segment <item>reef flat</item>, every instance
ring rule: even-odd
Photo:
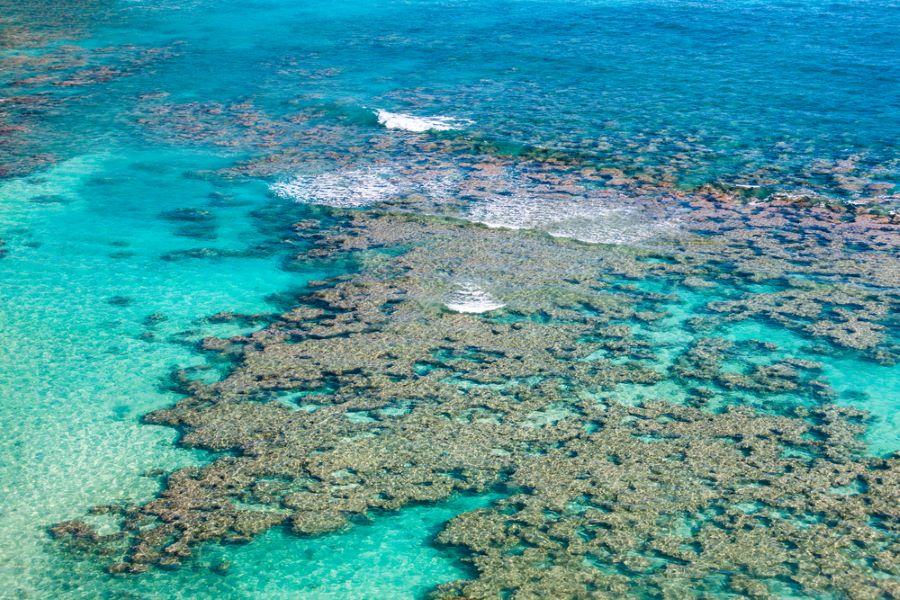
[[[789,589],[808,595],[835,593],[859,599],[897,594],[898,465],[895,457],[872,457],[860,439],[868,416],[862,411],[833,404],[834,391],[819,377],[823,364],[795,356],[766,339],[728,339],[730,322],[759,318],[802,335],[811,346],[841,347],[875,361],[895,365],[898,351],[888,331],[896,325],[896,263],[874,249],[893,229],[847,221],[824,209],[770,204],[762,208],[705,197],[682,216],[682,234],[645,248],[588,244],[531,231],[513,231],[383,207],[336,212],[340,224],[311,234],[319,252],[355,256],[360,271],[315,288],[275,322],[251,335],[204,340],[206,350],[234,358],[234,371],[217,383],[188,382],[190,397],[147,416],[148,422],[180,428],[182,444],[226,453],[207,467],[192,467],[170,474],[159,497],[143,505],[99,506],[93,512],[116,516],[120,531],[103,535],[81,520],[56,525],[55,536],[108,555],[112,572],[138,572],[188,561],[197,545],[212,541],[243,542],[276,525],[306,536],[340,530],[376,511],[447,498],[456,492],[503,491],[501,501],[451,520],[437,539],[463,548],[477,575],[436,589],[435,598],[486,598],[501,595],[588,597],[643,593],[673,597],[707,591],[770,597]],[[654,341],[683,293],[699,289],[709,297],[683,325],[695,340],[668,358]],[[460,284],[475,282],[505,305],[477,315],[450,311],[443,302]],[[666,380],[683,388],[683,402],[666,396],[625,403],[616,392],[624,385],[651,387]],[[644,282],[665,283],[676,292],[660,293],[641,288]],[[741,391],[754,393],[756,406],[728,400]],[[866,287],[831,282],[852,274],[866,281]],[[758,362],[733,365],[746,352]]]

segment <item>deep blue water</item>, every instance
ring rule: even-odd
[[[603,163],[635,169],[677,169],[676,180],[688,185],[717,180],[759,182],[762,173],[774,173],[794,187],[808,186],[821,193],[849,193],[830,184],[827,164],[849,159],[858,160],[860,172],[876,180],[895,181],[897,168],[893,148],[900,125],[900,52],[894,39],[900,8],[891,2],[484,2],[435,2],[337,2],[326,7],[284,2],[219,3],[213,12],[202,2],[97,3],[76,9],[90,34],[80,43],[89,47],[128,43],[154,47],[181,41],[173,58],[111,83],[72,108],[85,120],[64,123],[65,133],[107,138],[126,133],[109,127],[112,115],[125,115],[134,104],[121,99],[150,90],[165,91],[182,100],[229,102],[248,98],[276,114],[303,102],[332,106],[402,109],[472,118],[477,134],[506,143],[528,143],[592,153]],[[25,2],[12,11],[37,28],[43,28],[42,11]]]

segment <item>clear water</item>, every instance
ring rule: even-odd
[[[420,597],[435,585],[465,575],[453,554],[430,543],[441,522],[487,499],[459,498],[438,506],[410,508],[346,532],[306,541],[275,531],[244,547],[207,547],[194,570],[159,572],[124,580],[105,575],[95,564],[74,562],[47,539],[46,527],[108,501],[149,499],[160,487],[153,473],[209,458],[175,446],[176,431],[141,423],[141,416],[178,398],[165,384],[171,369],[197,366],[218,373],[190,342],[236,328],[203,320],[217,312],[270,313],[278,310],[284,293],[339,271],[340,265],[286,263],[289,225],[315,209],[291,204],[267,191],[270,181],[197,176],[262,153],[258,140],[240,130],[179,131],[177,115],[166,127],[143,126],[154,105],[145,95],[167,93],[166,103],[249,103],[275,119],[310,106],[347,128],[343,150],[378,127],[372,109],[472,120],[468,135],[514,155],[534,146],[581,154],[595,163],[653,177],[688,189],[709,183],[804,191],[846,200],[875,196],[900,177],[895,141],[900,138],[900,5],[889,0],[819,1],[731,0],[713,3],[682,0],[438,0],[313,2],[172,0],[0,0],[0,235],[7,253],[0,267],[0,597],[116,597],[125,591],[148,597]],[[874,453],[897,451],[898,370],[848,357],[827,359],[824,375],[843,401],[870,410],[875,418],[868,437]],[[107,64],[123,75],[71,87],[22,80],[45,74],[73,74]],[[803,356],[803,340],[752,322],[729,335],[777,339],[782,350]],[[662,325],[647,333],[675,351],[691,340]],[[276,144],[302,144],[305,124],[275,131]],[[225,250],[214,258],[186,258],[177,252],[199,248]],[[207,211],[196,223],[177,217],[179,209]],[[144,48],[166,48],[169,54],[138,62]],[[200,568],[225,561],[234,566],[222,575]],[[323,155],[314,168],[328,171],[330,158]],[[655,391],[641,388],[637,397],[652,397]]]

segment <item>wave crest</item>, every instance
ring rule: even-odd
[[[469,120],[444,116],[424,117],[401,113],[394,113],[379,108],[375,112],[379,124],[389,129],[397,129],[411,132],[422,133],[430,131],[445,131],[462,129],[473,123]]]

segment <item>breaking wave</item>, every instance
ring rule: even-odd
[[[469,120],[443,116],[423,117],[400,113],[394,113],[379,108],[375,112],[379,124],[389,129],[397,129],[411,132],[422,133],[429,131],[445,131],[462,129],[473,123]]]

